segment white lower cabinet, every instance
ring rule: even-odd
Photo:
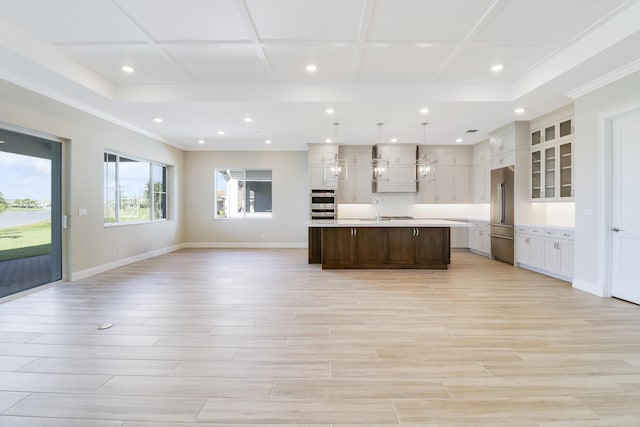
[[[537,268],[543,268],[543,253],[542,230],[534,227],[528,227],[518,226],[516,229],[516,252],[515,257],[517,263]]]
[[[573,232],[569,230],[545,230],[543,241],[543,250],[544,254],[543,263],[543,269],[550,272],[569,279],[573,278],[574,268],[574,249]]]
[[[527,226],[517,225],[516,230],[516,263],[520,266],[567,281],[571,281],[574,273],[574,233],[572,229],[560,228],[545,228],[537,226]]]
[[[450,247],[453,249],[465,249],[469,247],[468,242],[468,228],[459,227],[461,228],[455,227],[451,227],[450,230]]]
[[[489,224],[482,222],[471,222],[472,226],[468,228],[468,246],[471,251],[489,256],[491,251],[491,241]]]

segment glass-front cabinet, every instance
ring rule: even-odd
[[[556,197],[556,149],[555,145],[544,149],[544,165],[545,169],[544,188],[544,199],[552,199]]]
[[[572,118],[567,118],[543,126],[531,131],[531,140],[530,165],[531,169],[530,196],[533,201],[569,200],[573,198],[573,133]]]
[[[541,174],[542,170],[541,163],[541,150],[531,151],[531,195],[530,193],[532,199],[540,199],[542,194],[542,178]]]
[[[573,197],[573,187],[572,183],[573,179],[573,166],[572,143],[570,141],[559,145],[560,183],[560,198],[568,198]]]

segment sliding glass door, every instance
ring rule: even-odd
[[[5,296],[41,285],[62,279],[62,257],[61,174],[61,144],[58,142],[0,129],[0,298]]]

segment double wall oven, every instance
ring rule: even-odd
[[[337,218],[336,195],[336,189],[312,189],[310,196],[310,220],[329,220],[333,221]]]

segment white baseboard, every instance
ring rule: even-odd
[[[583,280],[579,279],[575,279],[571,282],[574,288],[597,296],[604,297],[609,297],[609,295],[605,295],[604,286],[602,283],[596,283]]]
[[[528,265],[520,263],[516,263],[516,266],[525,269],[551,277],[571,283],[573,279],[570,277],[558,274],[542,269]]]
[[[486,253],[487,252],[480,251],[473,249],[469,248],[469,252],[479,255],[489,258],[491,258],[490,254]]]
[[[32,288],[28,289],[0,298],[0,304],[20,298],[39,291],[67,282],[64,279],[59,281],[48,283],[42,285],[38,285]]]
[[[165,254],[185,248],[185,244],[179,244],[168,247],[148,252],[125,258],[106,264],[83,270],[72,272],[69,276],[69,281],[75,281],[82,280],[88,277],[116,268]]]
[[[270,243],[248,242],[190,242],[184,244],[184,248],[225,248],[234,249],[238,248],[257,249],[261,249],[265,248],[270,249],[297,249],[308,248],[307,242],[297,243]]]

